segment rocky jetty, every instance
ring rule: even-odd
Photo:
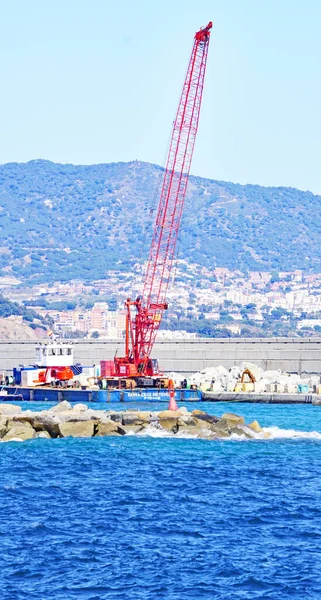
[[[262,429],[256,420],[246,425],[243,417],[230,413],[226,413],[220,418],[199,410],[189,411],[184,406],[175,411],[165,410],[158,412],[130,410],[119,411],[90,409],[84,404],[78,404],[71,406],[69,402],[64,401],[47,410],[38,411],[22,410],[20,406],[6,403],[0,404],[0,441],[23,441],[36,438],[92,437],[132,435],[149,435],[180,436],[207,439],[213,439],[228,438],[232,436],[250,439],[259,437],[266,438],[270,435]]]

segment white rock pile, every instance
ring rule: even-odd
[[[291,374],[277,370],[265,370],[255,364],[247,362],[243,362],[228,369],[222,366],[212,367],[207,368],[190,376],[189,381],[189,385],[194,385],[202,391],[212,391],[217,393],[239,391],[253,391],[257,393],[269,392],[270,393],[297,393],[300,389],[300,385],[308,388],[305,391],[321,393],[320,376],[315,375],[308,377],[302,377],[297,374]],[[255,379],[253,386],[249,385],[243,389],[239,389],[242,375],[245,370],[249,370],[253,375]],[[182,375],[177,373],[171,373],[169,376],[174,380],[176,386],[182,382]],[[248,377],[245,377],[245,384],[249,383]]]

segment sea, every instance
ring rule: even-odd
[[[40,439],[0,444],[0,600],[48,599],[115,600],[178,600],[321,599],[321,407],[309,405],[266,405],[258,404],[200,403],[188,405],[188,409],[199,408],[219,416],[228,411],[243,415],[247,423],[255,419],[272,435],[269,439],[229,439],[215,441],[164,435],[155,429],[146,435],[84,439]],[[164,405],[116,405],[112,407],[121,410],[125,408],[162,409]],[[40,409],[39,404],[24,403],[23,408]]]

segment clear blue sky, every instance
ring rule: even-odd
[[[0,71],[1,83],[0,106],[0,163],[45,158],[58,162],[89,163],[143,160],[162,165],[195,31],[210,20],[214,21],[200,125],[192,167],[192,174],[223,180],[268,185],[288,185],[321,193],[321,120],[320,116],[321,78],[321,4],[319,0],[185,0],[29,0],[12,0],[2,3],[0,26]]]

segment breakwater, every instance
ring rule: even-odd
[[[187,375],[210,366],[217,366],[222,365],[229,368],[244,361],[253,362],[265,370],[280,369],[288,373],[311,374],[321,374],[321,338],[215,338],[198,338],[190,340],[175,339],[169,340],[160,340],[155,344],[153,355],[159,359],[160,365],[164,371],[175,371]],[[112,359],[116,350],[119,356],[123,351],[124,342],[120,340],[73,340],[75,362],[79,362],[85,365],[98,364],[101,359]],[[32,364],[35,360],[34,342],[25,340],[17,341],[2,341],[0,343],[0,369],[10,369],[20,364]]]
[[[131,434],[153,436],[154,434],[168,436],[175,435],[212,440],[234,436],[250,439],[259,438],[265,439],[271,436],[265,432],[256,420],[246,425],[244,417],[230,413],[224,413],[220,418],[197,409],[189,412],[186,407],[182,407],[177,410],[165,410],[157,412],[143,411],[109,411],[90,409],[86,404],[77,404],[73,406],[66,400],[46,410],[38,411],[22,411],[21,407],[13,404],[0,404],[0,438],[3,442],[16,441],[25,441],[38,438],[92,437],[121,436]]]

